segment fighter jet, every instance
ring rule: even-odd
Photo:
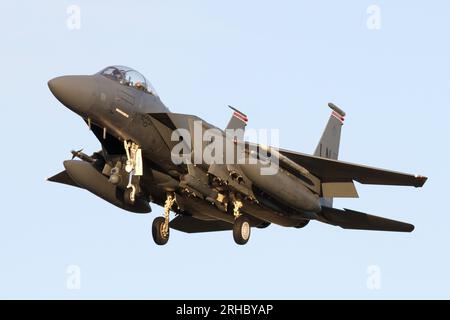
[[[152,235],[156,245],[165,245],[169,239],[170,229],[193,233],[231,230],[236,243],[241,246],[248,242],[252,227],[265,228],[272,224],[302,229],[312,220],[347,229],[411,232],[415,229],[413,225],[347,209],[333,208],[333,198],[358,198],[354,182],[377,185],[392,185],[422,187],[427,180],[424,176],[401,173],[345,162],[338,160],[341,131],[346,112],[330,102],[331,114],[313,155],[296,152],[244,141],[248,116],[232,106],[228,128],[221,129],[193,115],[174,113],[167,108],[149,82],[138,72],[125,66],[110,66],[93,75],[76,75],[56,77],[48,82],[49,89],[63,105],[81,117],[101,144],[101,150],[88,156],[81,151],[72,151],[73,159],[62,162],[66,169],[47,180],[85,189],[121,209],[136,213],[151,213],[150,203],[164,207],[164,215],[153,219]],[[170,220],[170,212],[176,215]]]

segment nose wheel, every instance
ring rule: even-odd
[[[169,226],[170,210],[175,202],[175,196],[172,194],[168,194],[167,198],[165,202],[164,211],[164,217],[158,217],[154,219],[152,226],[152,234],[154,242],[158,245],[164,245],[168,242],[169,238],[170,230]]]

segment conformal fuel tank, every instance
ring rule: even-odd
[[[257,164],[242,164],[240,167],[244,174],[260,189],[275,198],[281,201],[286,205],[302,211],[315,212],[320,212],[321,208],[318,196],[305,186],[303,181],[299,178],[279,167],[275,174],[271,175],[262,175],[260,170],[264,167],[259,163]]]

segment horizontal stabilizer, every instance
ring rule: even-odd
[[[232,224],[220,220],[214,221],[205,221],[188,216],[183,216],[179,215],[170,222],[170,228],[180,231],[188,233],[193,233],[212,232],[219,231],[232,230],[233,226]]]
[[[319,218],[318,220],[322,222],[340,227],[344,229],[372,230],[377,231],[409,232],[414,231],[414,226],[410,224],[398,221],[388,219],[368,214],[347,209],[341,210],[326,207],[322,207],[322,212],[318,214]]]

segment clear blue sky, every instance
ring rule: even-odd
[[[72,1],[0,1],[2,124],[0,128],[3,137],[0,240],[0,298],[376,298],[450,298],[449,254],[450,214],[448,207],[450,90],[450,3],[446,1],[421,2],[399,1],[229,1]],[[357,186],[361,199],[337,200],[335,205],[407,221],[417,225],[413,234],[400,234],[348,231],[314,222],[302,230],[277,227],[254,231],[248,246],[236,247],[230,233],[188,235],[174,231],[167,247],[153,245],[150,230],[152,219],[163,211],[154,205],[152,214],[139,216],[122,211],[85,191],[43,181],[63,169],[62,161],[69,158],[71,149],[84,147],[87,152],[98,151],[99,143],[78,117],[58,103],[47,88],[47,80],[63,74],[91,74],[110,64],[128,65],[140,71],[150,79],[165,103],[175,112],[196,114],[214,124],[224,127],[230,115],[227,104],[235,105],[249,115],[252,128],[281,128],[280,147],[306,152],[313,151],[329,114],[326,102],[333,101],[348,113],[343,133],[340,157],[344,160],[430,176],[424,189]],[[66,27],[67,7],[72,4],[81,7],[81,30],[71,30]],[[81,290],[67,290],[66,267],[77,264],[81,271]],[[366,9],[374,3],[381,9],[381,30],[368,30]],[[367,288],[367,268],[372,265],[379,266],[381,283],[379,291]]]

